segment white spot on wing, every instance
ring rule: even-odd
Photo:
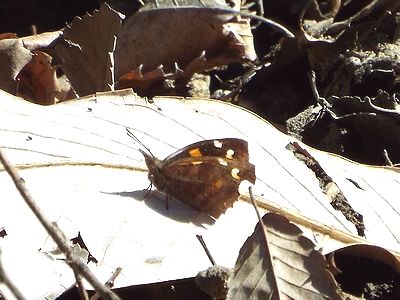
[[[233,159],[233,156],[235,152],[233,149],[229,149],[226,153],[226,158],[229,159]]]
[[[238,168],[233,168],[231,171],[231,176],[236,179],[240,180],[241,179],[238,175],[240,171]]]
[[[228,166],[228,164],[224,159],[218,158],[219,163],[224,166]]]
[[[217,148],[222,148],[222,143],[220,141],[216,140],[214,140],[214,146]]]

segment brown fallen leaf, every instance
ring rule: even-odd
[[[7,39],[14,39],[18,38],[17,34],[13,33],[4,33],[0,34],[0,40]]]
[[[163,72],[162,68],[158,68],[144,74],[142,72],[143,65],[139,65],[136,69],[129,72],[121,76],[118,83],[118,89],[131,88],[138,92],[144,91],[156,82],[167,77],[167,75]]]
[[[263,232],[264,228],[258,224],[253,234],[249,237],[240,250],[233,274],[229,281],[229,290],[227,299],[340,299],[339,288],[332,275],[326,268],[325,260],[322,254],[314,249],[314,244],[308,239],[302,235],[302,231],[295,225],[279,214],[267,213],[263,218],[267,240],[266,242]]]
[[[46,105],[54,104],[56,101],[56,96],[60,91],[59,84],[56,75],[55,70],[51,64],[51,57],[43,51],[33,51],[34,55],[29,63],[25,65],[18,75],[16,80],[19,80],[17,95],[34,103]]]
[[[337,250],[332,253],[334,254],[338,254],[351,256],[358,257],[362,257],[382,262],[384,264],[393,268],[396,272],[400,274],[400,262],[398,258],[388,250],[384,248],[378,246],[365,244],[357,244],[349,246]]]
[[[363,299],[397,299],[399,291],[397,287],[400,285],[400,262],[397,257],[387,250],[379,246],[364,244],[356,244],[350,246],[344,247],[327,254],[328,259],[330,262],[329,269],[336,273],[335,278],[342,288],[343,292],[359,297],[363,294],[365,295]],[[370,296],[369,293],[374,294],[375,298]]]

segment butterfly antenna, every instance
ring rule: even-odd
[[[154,156],[148,147],[145,146],[132,132],[129,128],[126,128],[127,135],[137,142],[143,147],[144,147],[151,156],[154,157]]]

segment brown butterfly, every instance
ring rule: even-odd
[[[255,172],[255,166],[249,162],[248,145],[247,141],[236,138],[218,139],[206,140],[191,144],[175,152],[163,160],[158,159],[152,155],[140,150],[144,157],[148,170],[148,177],[152,185],[161,192],[193,207],[198,210],[203,211],[217,218],[229,208],[238,198],[239,194],[238,189],[239,185],[242,180],[247,180],[254,184],[256,179]]]

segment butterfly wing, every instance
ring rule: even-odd
[[[194,143],[187,146],[173,153],[166,158],[162,161],[162,165],[166,165],[170,163],[179,159],[193,157],[191,158],[206,157],[229,157],[242,161],[249,161],[248,146],[247,141],[241,139],[235,138],[226,138],[220,139],[206,140]]]
[[[239,194],[238,189],[239,185],[242,180],[248,180],[253,183],[255,182],[255,167],[246,160],[231,159],[209,156],[206,156],[196,159],[192,157],[175,160],[162,167],[163,176],[174,179],[172,181],[168,181],[164,191],[182,202],[186,203],[199,210],[208,213],[217,219],[227,208],[232,207],[234,202],[238,199]]]
[[[161,161],[142,152],[145,158],[149,171],[149,179],[157,189],[175,198],[180,201],[188,204],[197,209],[205,212],[217,218],[229,207],[236,201],[239,195],[238,188],[241,181],[245,179],[255,184],[255,167],[249,162],[248,145],[247,141],[235,138],[227,138],[225,139],[218,139],[201,141],[187,146],[177,151]]]

